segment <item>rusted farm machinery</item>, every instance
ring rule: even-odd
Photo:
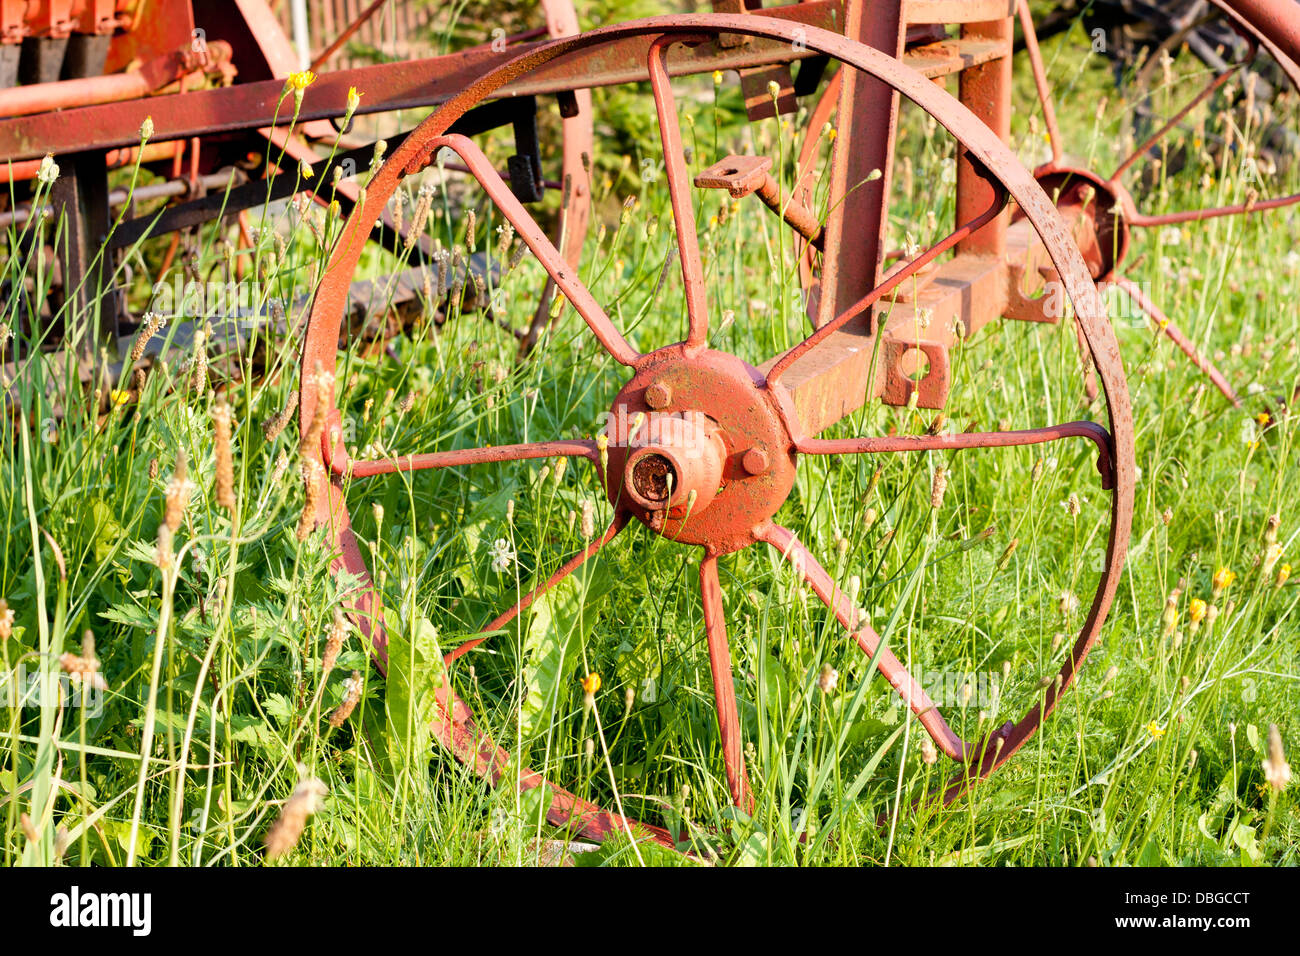
[[[312,305],[302,350],[299,414],[302,434],[316,437],[303,470],[318,525],[337,552],[335,567],[362,582],[346,601],[383,666],[387,641],[380,599],[350,520],[369,478],[387,474],[559,458],[585,459],[599,477],[613,515],[608,527],[480,631],[502,630],[630,526],[700,550],[699,583],[727,785],[737,806],[751,808],[719,567],[722,558],[753,545],[766,546],[801,578],[899,693],[937,748],[957,765],[942,798],[954,799],[1017,753],[1054,709],[1096,641],[1119,584],[1133,513],[1135,474],[1133,422],[1119,348],[1101,293],[1117,286],[1207,374],[1230,401],[1241,401],[1219,372],[1123,272],[1136,230],[1263,212],[1300,202],[1300,196],[1247,196],[1244,201],[1157,215],[1143,214],[1121,178],[1154,152],[1181,120],[1263,53],[1294,83],[1300,80],[1300,18],[1293,0],[1210,0],[1242,42],[1243,58],[1224,64],[1107,177],[1067,156],[1028,5],[1016,0],[815,0],[770,8],[717,0],[712,14],[655,17],[579,33],[571,11],[546,3],[551,39],[527,36],[442,57],[323,73],[302,97],[299,121],[308,127],[345,114],[349,86],[366,91],[359,113],[432,105],[434,113],[393,145],[352,206]],[[1108,523],[1091,597],[1060,665],[1023,716],[964,739],[812,551],[774,518],[795,486],[798,458],[1057,445],[1079,438],[1094,457]],[[635,424],[582,439],[563,438],[360,459],[346,446],[334,375],[352,278],[367,242],[393,232],[392,201],[407,180],[433,165],[459,167],[531,252],[563,306],[577,313],[620,379],[609,420]],[[585,285],[580,268],[590,184],[591,138],[577,125],[557,176],[568,218],[554,239],[527,208],[543,186],[528,118],[541,102],[590,127],[592,88],[648,83],[658,128],[683,301],[682,341],[639,348]],[[139,147],[137,128],[149,116],[160,158],[197,182],[210,152],[275,127],[286,71],[265,55],[265,78],[249,73],[238,45],[213,28],[207,34],[212,60],[171,62],[208,72],[230,61],[241,81],[196,92],[83,105],[0,120],[0,154],[33,165],[46,153],[74,157],[72,205],[94,195],[102,217],[105,156]],[[817,438],[868,402],[933,409],[946,406],[958,347],[996,318],[1050,324],[1073,321],[1089,372],[1088,390],[1107,414],[1025,428]],[[768,207],[790,231],[810,327],[786,348],[751,362],[712,346],[719,323],[693,198],[705,190],[722,190],[733,203]],[[887,229],[901,97],[951,137],[956,195],[953,226],[926,248],[889,251]],[[750,118],[807,116],[787,164],[756,154],[714,156],[693,174],[672,79],[738,70]],[[607,812],[520,766],[476,724],[450,665],[438,694],[437,737],[456,757],[493,783],[551,790],[548,818],[593,839],[637,828],[662,844],[675,846],[675,834]],[[1016,24],[1041,105],[1051,159],[1031,171],[1009,147]],[[164,211],[152,228],[165,232],[266,200],[266,186],[254,183]],[[473,136],[506,123],[515,126],[516,159],[490,159]],[[165,53],[187,44],[198,18],[151,47]],[[487,638],[477,637],[446,654],[447,665],[466,658]],[[239,2],[246,24],[259,4]],[[270,132],[290,153],[294,137]],[[561,311],[542,305],[536,324]]]

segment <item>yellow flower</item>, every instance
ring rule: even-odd
[[[723,72],[719,70],[715,70],[712,75],[713,81],[715,85],[721,85],[723,81],[724,76]]]
[[[119,407],[129,402],[130,398],[130,392],[120,389],[113,389],[110,393],[110,400],[113,407]]]
[[[349,115],[353,113],[359,108],[360,102],[360,98],[363,94],[359,93],[356,88],[353,86],[349,88],[347,96],[347,112]]]
[[[1271,421],[1270,414],[1263,412],[1256,416],[1255,420],[1260,428],[1267,428]]]
[[[309,70],[291,73],[288,77],[286,83],[287,88],[293,91],[298,92],[303,91],[318,79],[315,74]]]
[[[1163,728],[1159,727],[1154,720],[1147,725],[1145,729],[1150,733],[1152,737],[1158,740],[1163,737],[1166,732]]]
[[[308,180],[314,177],[314,171],[310,163],[305,159],[300,161],[300,172],[303,179]]]
[[[1208,607],[1206,602],[1199,598],[1193,598],[1189,604],[1189,617],[1193,622],[1198,623],[1203,620],[1206,615]]]
[[[1215,595],[1217,595],[1231,586],[1236,581],[1236,573],[1224,566],[1217,569],[1212,579],[1212,582]]]
[[[580,679],[581,684],[585,695],[589,697],[594,695],[601,689],[601,678],[598,672],[590,672],[585,677]]]
[[[1291,566],[1288,564],[1283,564],[1279,567],[1274,585],[1278,587],[1285,585],[1291,574]]]

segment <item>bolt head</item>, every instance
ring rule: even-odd
[[[748,474],[756,476],[764,473],[768,470],[769,464],[768,456],[764,450],[758,447],[752,447],[743,454],[742,461],[742,466]]]
[[[662,382],[654,382],[648,386],[645,392],[645,402],[651,408],[657,410],[665,408],[671,400],[671,390],[668,385]]]

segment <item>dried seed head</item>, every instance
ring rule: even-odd
[[[1285,788],[1291,779],[1291,770],[1285,756],[1280,732],[1276,724],[1270,724],[1268,738],[1267,755],[1264,760],[1263,767],[1266,781],[1273,790],[1279,792]]]
[[[361,698],[364,683],[360,672],[354,670],[349,678],[344,681],[343,686],[345,695],[343,701],[330,715],[328,721],[332,728],[337,729],[350,717]]]
[[[150,311],[143,316],[144,324],[137,336],[131,352],[131,363],[139,362],[144,354],[148,342],[165,324],[165,319],[157,313]],[[3,343],[0,341],[0,351],[3,351]]]
[[[231,408],[223,397],[217,402],[212,411],[213,420],[216,470],[216,498],[217,504],[233,514],[236,504],[234,489],[234,480],[233,457],[231,445],[232,415]]]
[[[164,523],[173,533],[180,528],[195,485],[187,476],[187,459],[183,449],[178,452],[173,474],[165,486],[165,506]]]
[[[1012,538],[1004,550],[997,564],[996,569],[999,572],[1005,570],[1018,546],[1018,538]]]
[[[0,599],[0,642],[6,641],[12,637],[15,614],[4,599]]]
[[[946,491],[948,480],[946,469],[942,466],[938,466],[933,474],[930,501],[931,507],[936,510],[942,507],[943,501]]]
[[[333,622],[326,643],[322,658],[322,676],[326,678],[335,666],[340,652],[347,635],[348,623],[342,608],[336,605],[333,615]]]
[[[208,385],[207,344],[207,328],[195,330],[193,340],[194,350],[191,379],[191,385],[194,390],[201,393],[206,393]]]
[[[324,468],[318,460],[308,459],[302,463],[301,470],[305,490],[304,503],[295,535],[299,541],[305,541],[315,529],[317,509],[319,505],[321,490],[325,480]]]
[[[821,667],[817,682],[819,690],[824,694],[828,695],[834,692],[838,683],[838,672],[828,663],[824,663]]]
[[[1073,518],[1078,517],[1081,512],[1081,506],[1079,497],[1076,493],[1071,492],[1066,501],[1065,506],[1067,514]]]
[[[287,425],[297,411],[298,403],[298,395],[293,392],[283,410],[263,423],[263,431],[265,440],[269,443],[274,441]]]
[[[583,539],[589,541],[595,537],[594,504],[590,499],[586,499],[582,502],[581,509],[581,519],[580,528]]]
[[[98,672],[100,664],[95,655],[93,632],[86,630],[83,635],[82,654],[65,653],[60,656],[59,663],[63,672],[68,674],[73,684],[83,684],[102,691],[107,689],[107,685],[102,675]]]
[[[158,529],[155,558],[155,562],[158,568],[165,572],[172,567],[173,559],[173,532],[167,523],[161,523]]]
[[[938,756],[937,750],[933,741],[927,733],[920,735],[920,749],[922,760],[926,765],[935,765]]]
[[[268,859],[275,859],[287,853],[298,843],[308,818],[319,809],[320,801],[328,792],[327,786],[317,778],[309,777],[299,782],[292,794],[283,806],[276,820],[268,830],[264,839]]]

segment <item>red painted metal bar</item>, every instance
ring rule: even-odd
[[[1123,290],[1150,320],[1157,331],[1167,336],[1211,381],[1220,392],[1235,406],[1239,408],[1243,405],[1242,399],[1230,385],[1220,370],[1210,361],[1201,355],[1189,338],[1182,332],[1156,304],[1149,299],[1137,284],[1123,276],[1115,276],[1110,283]]]
[[[1109,432],[1097,423],[1084,420],[1031,429],[996,432],[968,432],[952,434],[906,436],[872,436],[859,438],[831,439],[804,438],[796,442],[797,451],[806,454],[866,454],[1024,446],[1056,441],[1074,437],[1088,438],[1096,444],[1098,455],[1097,466],[1103,489],[1113,487],[1112,440]]]
[[[595,460],[597,446],[591,441],[553,441],[455,450],[425,454],[418,454],[375,460],[338,459],[337,453],[326,462],[335,474],[361,478],[384,474],[551,457],[577,456]]]
[[[700,585],[715,701],[728,786],[736,806],[752,816],[754,803],[744,763],[742,736],[735,695],[734,678],[718,571],[717,554],[706,554],[700,564]]]
[[[469,639],[444,656],[444,663],[450,663],[485,641],[490,633],[502,628],[530,606],[537,599],[570,575],[623,530],[631,518],[627,512],[618,512],[604,533],[571,558],[546,581],[530,591],[505,612],[496,618],[483,628],[484,636]]]
[[[690,37],[665,36],[652,41],[647,59],[648,70],[658,118],[669,194],[672,209],[688,317],[688,331],[685,342],[688,348],[701,348],[707,344],[708,322],[706,291],[691,193],[691,178],[685,166],[684,153],[675,100],[668,78],[666,66],[668,47],[677,42],[689,43]]]
[[[71,108],[111,103],[143,98],[195,72],[219,72],[231,59],[231,46],[221,41],[212,41],[203,57],[187,51],[163,55],[132,71],[107,75],[33,84],[0,90],[0,117],[9,118]]]
[[[345,27],[329,45],[317,55],[311,63],[309,69],[313,71],[319,70],[350,38],[389,0],[373,0],[373,2]]]
[[[66,110],[0,121],[0,158],[23,159],[81,151],[134,145],[143,119],[152,117],[156,141],[253,129],[286,123],[293,107],[283,105],[284,82],[269,80],[135,101]],[[493,70],[550,44],[536,42],[498,51],[482,48],[428,59],[381,64],[322,74],[306,92],[298,123],[344,116],[350,86],[364,92],[357,114],[424,108],[449,101]],[[650,79],[645,65],[651,37],[635,34],[621,42],[578,53],[559,64],[541,68],[515,83],[503,84],[495,96],[541,95]],[[711,44],[702,49],[673,51],[666,67],[672,76],[782,62],[813,55],[805,50],[794,51],[789,43],[757,40],[743,47],[719,50]],[[759,21],[834,28],[843,12],[839,0],[813,0],[745,15]]]
[[[770,545],[810,586],[852,636],[866,655],[876,661],[878,670],[899,693],[941,750],[952,759],[962,761],[968,753],[967,744],[950,727],[926,692],[912,677],[903,664],[852,604],[847,593],[838,587],[825,569],[792,531],[774,524],[758,531],[758,537]]]
[[[579,281],[571,268],[549,238],[497,174],[495,169],[472,139],[456,134],[436,138],[427,144],[430,157],[443,147],[449,149],[458,155],[504,215],[578,313],[583,317],[597,339],[615,360],[627,366],[634,366],[641,356],[628,343],[587,289]]]
[[[853,302],[861,301],[879,282],[886,221],[885,212],[891,177],[898,92],[874,76],[851,69],[842,81],[837,111],[838,134],[834,145],[829,184],[830,209],[825,227],[824,249],[837,250],[851,244],[855,249],[854,256],[828,255],[823,257],[816,325],[827,328]],[[846,5],[844,36],[863,43],[896,61],[902,54],[905,25],[898,0],[861,0]]]
[[[906,264],[893,270],[886,279],[851,306],[778,358],[767,373],[767,382],[774,383],[794,363],[876,302],[944,253],[975,233],[996,218],[1006,206],[1007,193],[999,188],[993,191],[994,203],[972,221],[963,225]]]
[[[1109,178],[1110,183],[1117,182],[1123,174],[1171,131],[1176,128],[1189,113],[1225,84],[1244,64],[1238,63],[1223,71],[1213,78],[1199,93],[1118,165]]]
[[[1060,165],[1062,161],[1062,141],[1053,101],[1036,35],[1032,17],[1027,0],[1016,0],[1016,8],[1022,28],[1022,34],[1050,142],[1053,165]]]

